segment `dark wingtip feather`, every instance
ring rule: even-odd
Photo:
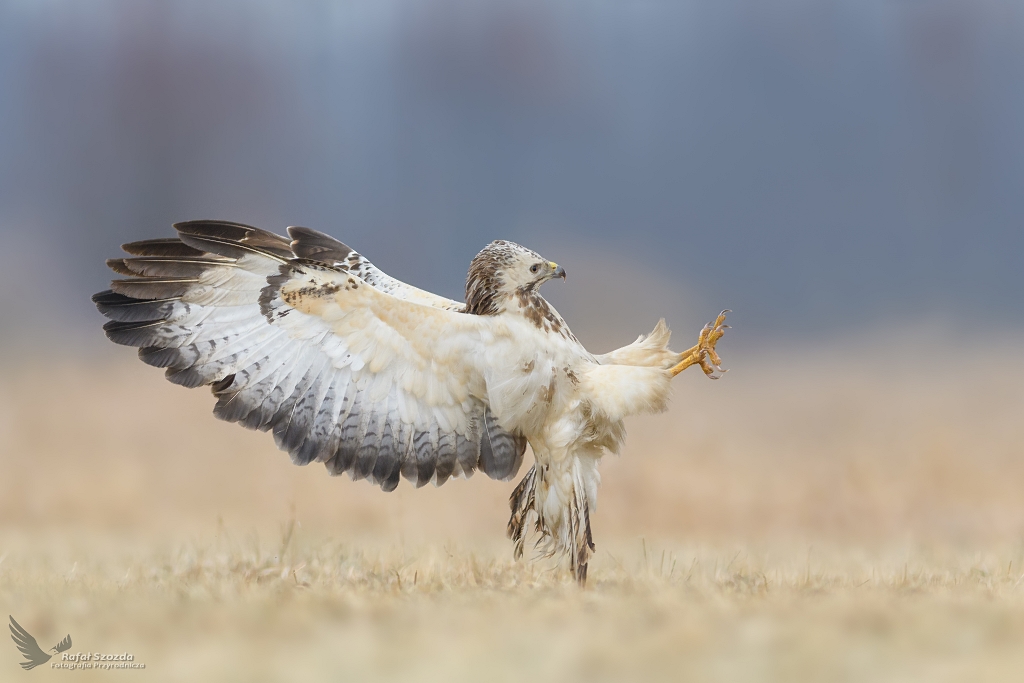
[[[187,291],[198,280],[194,278],[139,278],[141,279],[115,280],[111,282],[111,290],[119,294],[138,299],[151,300],[179,297]]]
[[[151,300],[147,299],[138,299],[108,290],[93,295],[92,300],[98,309],[103,315],[112,320],[125,323],[134,323],[164,319],[173,308],[174,302],[179,300],[175,297]]]
[[[153,367],[180,369],[186,367],[195,360],[195,352],[189,347],[174,347],[144,346],[137,352],[141,361]]]
[[[212,219],[202,219],[173,223],[173,228],[181,234],[198,237],[217,237],[234,241],[240,241],[259,229],[248,225],[235,222]]]
[[[234,381],[236,376],[233,372],[220,380],[212,384],[211,387],[212,392],[216,395],[223,393]]]
[[[187,245],[225,256],[238,258],[249,253],[262,253],[286,260],[293,257],[289,240],[282,236],[247,225],[227,221],[213,220],[197,220],[173,224],[181,240]]]
[[[177,367],[173,364],[165,370],[165,378],[172,383],[188,388],[196,388],[209,383],[209,377],[205,374],[202,366],[191,365],[188,367]]]
[[[234,260],[207,254],[201,257],[177,257],[155,256],[114,259],[108,262],[108,266],[120,273],[130,275],[137,278],[190,278],[197,277],[211,269],[234,265]]]
[[[152,343],[153,332],[165,322],[161,320],[153,321],[125,322],[112,320],[103,325],[103,329],[108,339],[117,344],[129,346],[146,346]]]
[[[185,245],[179,238],[158,238],[122,244],[121,248],[128,254],[136,256],[194,257],[204,255],[204,251]]]
[[[92,295],[91,300],[94,303],[98,305],[110,305],[133,301],[130,297],[115,293],[111,290],[108,289]]]
[[[327,234],[304,227],[291,226],[287,228],[288,234],[292,239],[290,247],[297,257],[328,263],[344,261],[353,251],[350,247]]]
[[[108,268],[109,268],[119,275],[132,276],[137,276],[137,273],[129,268],[125,262],[125,259],[121,258],[114,258],[112,259],[107,259],[106,264]]]

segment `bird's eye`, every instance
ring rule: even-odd
[[[534,274],[538,272],[539,268],[539,264],[534,264],[534,265],[530,267],[530,272]]]

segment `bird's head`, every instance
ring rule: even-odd
[[[501,311],[505,302],[518,291],[533,290],[548,280],[559,277],[564,280],[566,276],[564,268],[529,249],[510,241],[498,240],[491,243],[478,253],[471,263],[467,279],[466,294],[467,312],[482,315],[492,315]]]

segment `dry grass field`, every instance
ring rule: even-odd
[[[1019,338],[983,342],[982,349],[939,344],[923,338],[726,356],[731,373],[715,384],[695,373],[680,377],[670,413],[632,422],[625,454],[604,462],[600,505],[594,520],[597,548],[585,591],[549,562],[513,562],[504,533],[510,484],[476,478],[415,491],[404,483],[390,495],[361,482],[329,478],[320,466],[294,468],[268,437],[213,420],[209,394],[175,387],[122,351],[91,362],[30,361],[3,369],[0,389],[0,604],[47,647],[71,633],[75,652],[131,652],[144,671],[20,671],[14,644],[0,645],[0,679],[251,681],[291,680],[532,681],[1011,681],[1024,677],[1024,359]]]

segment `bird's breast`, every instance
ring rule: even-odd
[[[541,433],[554,416],[562,414],[576,397],[579,384],[580,364],[585,361],[578,344],[568,343],[563,337],[540,330],[528,322],[522,325],[512,321],[508,335],[492,344],[488,365],[487,390],[491,409],[503,428],[520,432],[528,437]]]

